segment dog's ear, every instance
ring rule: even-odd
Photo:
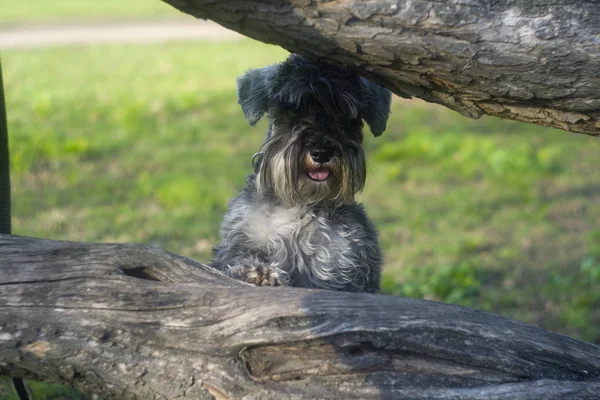
[[[388,118],[390,113],[391,97],[391,92],[387,89],[381,87],[373,83],[366,79],[361,77],[361,82],[364,92],[365,103],[363,110],[363,118],[370,128],[374,136],[378,137],[385,131]]]
[[[247,120],[251,126],[254,126],[262,117],[268,108],[268,98],[269,78],[275,71],[274,66],[250,70],[245,74],[237,79],[237,91],[238,101]]]

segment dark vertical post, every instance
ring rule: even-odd
[[[10,202],[11,198],[10,189],[10,174],[8,139],[8,133],[6,109],[1,61],[0,59],[0,233],[11,234],[11,206]]]
[[[11,234],[11,203],[10,180],[10,168],[8,140],[7,112],[2,74],[2,65],[0,60],[0,234]],[[29,396],[23,381],[21,378],[14,378],[13,382],[18,395],[21,400],[29,400]]]

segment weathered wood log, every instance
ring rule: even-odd
[[[288,0],[163,0],[184,12],[203,19],[210,19],[226,27],[263,42],[279,45],[292,52],[350,67],[404,97],[415,97],[441,104],[472,118],[477,118],[484,114],[600,136],[600,2],[581,0],[534,1],[451,0],[447,1],[407,0],[348,0],[326,1]]]
[[[0,374],[64,383],[83,391],[99,393],[103,398],[298,399],[332,398],[347,399],[403,398],[418,399],[577,399],[596,398],[600,392],[600,347],[553,333],[516,321],[466,308],[434,302],[388,296],[290,288],[258,288],[232,280],[195,261],[160,250],[129,244],[104,244],[61,242],[0,234]]]

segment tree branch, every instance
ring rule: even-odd
[[[292,52],[350,67],[404,97],[418,97],[427,101],[441,104],[472,118],[477,118],[484,114],[599,136],[600,130],[600,3],[580,0],[532,1],[451,0],[447,1],[349,0],[332,1],[278,0],[219,1],[209,0],[163,0],[184,12],[203,19],[211,19],[226,27],[263,42],[279,45]]]
[[[520,322],[461,307],[426,301],[387,296],[292,288],[258,288],[237,282],[195,261],[162,251],[129,244],[100,244],[64,242],[0,235],[0,374],[64,383],[86,392],[97,392],[104,398],[217,398],[303,399],[324,398],[362,399],[381,398],[467,398],[478,399],[501,398],[593,398],[600,390],[600,347],[555,334]]]

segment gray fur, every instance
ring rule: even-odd
[[[246,118],[251,126],[255,125],[267,111],[268,103],[268,85],[269,77],[276,72],[275,67],[269,67],[267,68],[250,70],[244,75],[237,79],[237,91],[238,101]]]
[[[361,77],[334,66],[313,64],[296,54],[280,65],[250,71],[238,80],[238,97],[245,115],[252,125],[266,112],[269,118],[269,130],[254,174],[248,177],[243,192],[231,202],[222,226],[220,245],[214,249],[215,259],[212,266],[232,276],[259,285],[281,285],[361,292],[375,292],[379,291],[382,256],[375,229],[362,206],[354,201],[354,195],[364,187],[366,169],[362,144],[362,119],[369,123],[373,132],[378,135],[385,129],[389,108],[384,89],[379,88]],[[317,161],[311,156],[325,148],[333,149],[331,158]],[[314,179],[314,173],[324,172],[327,177]]]
[[[253,175],[247,179],[247,185],[241,195],[232,201],[222,227],[222,243],[215,251],[214,267],[233,275],[241,267],[261,265],[277,269],[282,282],[291,286],[340,290],[358,292],[375,292],[379,290],[380,271],[382,256],[377,240],[377,232],[360,204],[351,204],[332,208],[326,205],[289,207],[270,201],[257,193]]]

